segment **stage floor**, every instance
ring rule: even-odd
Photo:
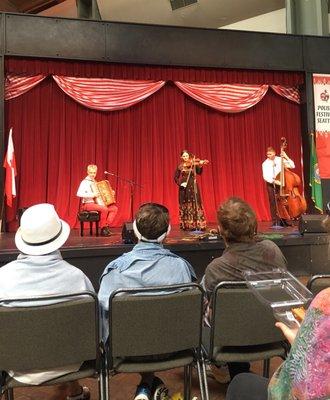
[[[111,228],[112,235],[109,237],[95,236],[95,231],[93,236],[90,236],[89,229],[85,229],[83,238],[80,235],[80,229],[72,229],[69,238],[62,248],[65,249],[73,249],[89,247],[94,248],[94,247],[117,246],[123,247],[122,232],[122,228]],[[210,224],[206,232],[181,231],[178,226],[173,226],[169,235],[166,239],[165,244],[168,245],[197,242],[203,241],[203,236],[211,230],[217,228],[216,224]],[[259,236],[268,235],[274,239],[278,239],[301,236],[296,226],[282,228],[280,229],[272,229],[270,223],[266,222],[258,222],[258,232]],[[15,233],[0,233],[0,252],[17,252],[14,241]],[[211,243],[213,240],[209,240]]]
[[[298,276],[306,276],[318,273],[330,273],[329,248],[329,234],[318,233],[300,235],[297,226],[287,227],[280,229],[272,229],[270,222],[259,222],[258,227],[258,235],[260,239],[265,238],[273,240],[281,249],[288,261],[288,269]],[[106,265],[111,261],[132,248],[133,244],[124,244],[122,239],[121,228],[112,228],[112,235],[108,237],[89,236],[89,230],[85,230],[85,236],[81,237],[79,229],[73,229],[67,241],[61,250],[64,259],[83,270],[92,281],[97,289],[99,279]],[[206,267],[212,259],[221,255],[225,247],[222,238],[209,239],[202,234],[196,234],[195,232],[181,231],[178,226],[174,226],[165,242],[165,247],[188,260],[194,267],[199,278],[203,276]],[[15,233],[0,233],[0,267],[16,258],[18,254],[14,241]],[[216,228],[215,224],[208,227],[208,229]]]

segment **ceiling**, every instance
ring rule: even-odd
[[[101,16],[103,20],[113,21],[143,23],[211,28],[216,28],[227,25],[246,19],[280,9],[285,7],[285,0],[200,0],[195,4],[173,11],[169,0],[98,0],[98,5]],[[76,0],[0,0],[0,11],[5,12],[31,13],[52,16],[76,18],[77,14]]]

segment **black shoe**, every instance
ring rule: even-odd
[[[111,232],[108,226],[106,226],[102,228],[101,231],[101,236],[107,237],[111,236]]]
[[[288,226],[292,226],[292,225],[291,221],[286,220],[282,220],[283,224],[283,226],[290,227]]]

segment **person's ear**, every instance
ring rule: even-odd
[[[157,238],[157,242],[160,243],[164,241],[165,239],[169,234],[171,230],[171,226],[169,223],[167,231],[161,235],[161,236]]]

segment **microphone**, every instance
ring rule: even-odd
[[[115,176],[115,174],[107,171],[104,171],[104,174],[109,175]]]

